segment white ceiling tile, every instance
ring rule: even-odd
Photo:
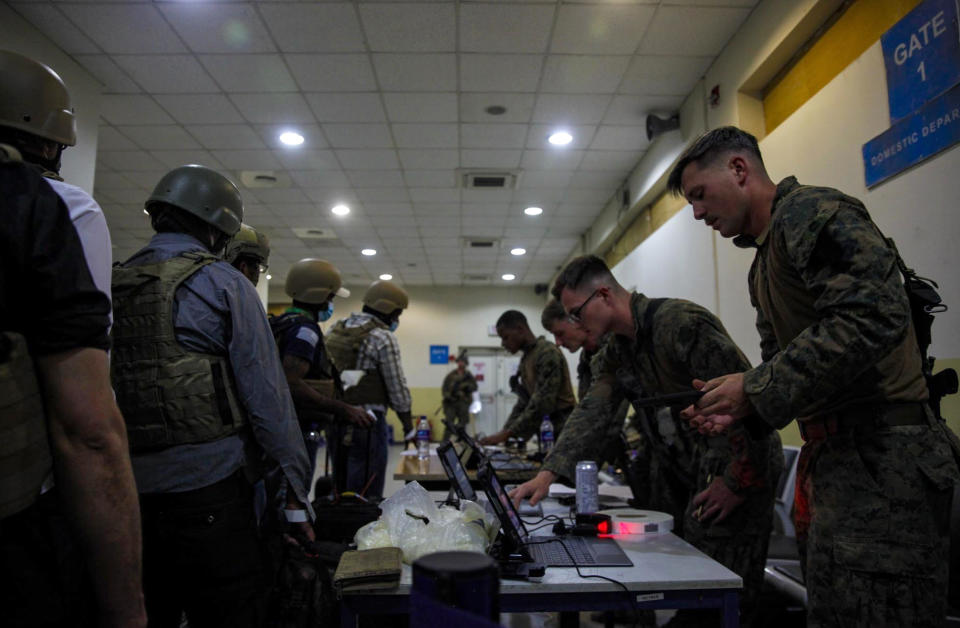
[[[168,172],[168,168],[164,168],[158,163],[152,162],[158,167],[154,168],[144,167],[125,172],[125,176],[140,187],[151,192],[159,180]],[[143,165],[148,166],[145,162]]]
[[[359,9],[369,49],[374,52],[453,52],[456,47],[455,35],[456,31],[454,4],[420,4],[408,3],[391,5],[387,4],[361,3]]]
[[[580,188],[578,189],[568,189],[563,197],[571,203],[605,203],[613,194],[613,190],[595,189]]]
[[[112,58],[146,91],[154,94],[171,93],[211,93],[219,91],[218,87],[192,55],[116,55]]]
[[[215,150],[211,152],[226,168],[234,170],[272,170],[281,168],[280,163],[273,151],[269,150]]]
[[[464,216],[471,214],[477,215],[477,214],[506,217],[509,212],[509,203],[488,202],[480,203],[463,202],[462,207],[462,212]]]
[[[103,191],[99,192],[98,197],[108,199],[112,202],[122,204],[142,204],[146,199],[148,195],[143,189],[139,188],[121,190]]]
[[[372,57],[380,87],[387,92],[455,91],[457,86],[456,55],[452,54],[374,54]]]
[[[526,123],[530,121],[534,106],[535,95],[531,94],[507,93],[461,93],[459,97],[460,101],[460,121],[465,122],[509,123],[514,122]],[[491,115],[484,110],[490,106],[501,106],[507,109],[501,115]]]
[[[336,153],[343,168],[350,170],[373,170],[396,169],[400,167],[395,150],[371,149],[339,149]]]
[[[413,205],[415,215],[420,216],[444,215],[452,213],[459,214],[459,208],[457,204],[438,202],[418,202]]]
[[[513,5],[473,4],[464,3],[460,5],[459,21],[460,49],[465,52],[498,52],[541,53],[546,50],[554,13],[554,7],[546,5]]]
[[[102,125],[98,128],[97,141],[97,146],[98,150],[136,150],[137,146],[128,138],[115,128],[106,125]]]
[[[534,170],[575,170],[578,166],[583,156],[583,151],[571,150],[533,150],[529,149],[524,151],[520,166]]]
[[[574,124],[589,124],[596,123],[601,121],[611,100],[611,96],[605,95],[583,94],[540,94],[537,98],[536,106],[533,115],[533,121],[538,122],[563,125]]]
[[[74,55],[74,59],[78,62],[103,84],[105,93],[137,93],[143,90],[107,55]]]
[[[518,215],[522,215],[522,210],[526,207],[532,205],[540,206],[546,210],[552,205],[560,202],[564,197],[564,192],[565,188],[532,188],[515,190],[511,201]],[[564,170],[558,172],[570,172]]]
[[[543,80],[540,89],[545,92],[598,94],[599,93],[614,93],[619,85],[631,58],[627,56],[589,56],[567,55],[550,55],[547,59]]]
[[[260,4],[259,10],[267,26],[281,50],[285,52],[351,52],[364,50],[363,37],[353,6],[349,3],[332,3],[312,2],[299,4],[292,3]]]
[[[463,168],[513,169],[519,166],[522,150],[496,150],[474,149],[462,149],[460,161]]]
[[[624,182],[626,175],[620,171],[611,172],[607,171],[580,171],[571,176],[569,184],[571,188],[600,188],[610,190],[616,189],[620,184]]]
[[[382,122],[386,120],[379,94],[374,93],[314,93],[306,95],[308,102],[316,117],[321,122]]]
[[[750,13],[749,8],[717,7],[692,7],[664,6],[659,8],[638,50],[644,54],[673,55],[717,55]]]
[[[249,125],[233,124],[211,124],[209,125],[190,125],[186,128],[194,137],[198,139],[205,148],[212,149],[243,149],[264,148],[265,144],[259,135]]]
[[[418,150],[402,149],[398,151],[402,165],[405,170],[436,169],[455,168],[459,166],[459,151],[453,150],[420,149]]]
[[[236,123],[243,122],[243,118],[232,104],[225,96],[218,94],[168,94],[166,95],[157,95],[156,100],[176,121],[182,124]]]
[[[290,174],[295,184],[302,188],[345,188],[349,187],[349,182],[344,172],[338,170],[324,169],[319,170],[315,169],[296,169],[290,170]],[[312,201],[317,199],[311,197]],[[334,159],[332,163],[337,163]]]
[[[405,202],[364,202],[363,207],[367,214],[371,216],[388,215],[400,215],[413,216],[412,204]],[[405,189],[401,195],[406,196]]]
[[[523,173],[520,183],[521,189],[555,188],[562,189],[567,185],[571,178],[572,172],[563,170],[553,171],[540,171],[530,170]]]
[[[99,5],[63,4],[59,6],[71,21],[106,52],[113,54],[164,53],[178,53],[187,51],[167,22],[152,4],[105,4]],[[130,28],[134,23],[137,28]]]
[[[302,90],[308,92],[350,92],[371,91],[376,89],[376,82],[367,54],[286,54],[285,58],[297,82]]]
[[[209,54],[199,56],[200,61],[224,91],[231,92],[265,92],[296,91],[297,85],[287,68],[281,55],[277,54],[261,54],[239,55]]]
[[[391,147],[393,143],[388,126],[384,124],[358,124],[337,123],[322,125],[324,133],[332,147],[337,148],[382,148]]]
[[[560,8],[550,48],[552,53],[591,54],[632,54],[639,43],[657,7],[621,4],[601,5],[564,4]]]
[[[130,124],[169,124],[174,121],[149,97],[140,95],[107,94],[102,97],[100,115],[106,120],[113,125]]]
[[[512,195],[512,190],[492,189],[466,189],[462,191],[462,198],[464,202],[473,203],[492,203],[505,202],[509,201]]]
[[[142,148],[149,150],[175,150],[199,148],[197,141],[190,136],[183,127],[171,125],[149,125],[147,126],[126,126],[118,127],[121,132],[135,142]]]
[[[547,138],[558,130],[563,130],[571,134],[573,138],[571,142],[565,146],[552,149],[556,151],[567,151],[588,147],[594,136],[596,127],[589,125],[565,125],[561,128],[556,125],[535,124],[530,126],[530,131],[527,137],[527,147],[533,149],[552,148]]]
[[[533,92],[537,89],[544,57],[540,55],[469,54],[460,54],[460,86],[462,91],[469,92]]]
[[[347,175],[350,182],[355,188],[404,188],[404,182],[402,174],[400,170],[365,170],[363,171],[348,171]]]
[[[460,190],[455,188],[409,188],[410,197],[415,205],[419,203],[459,203],[460,199]]]
[[[650,143],[647,139],[645,126],[614,126],[602,125],[598,129],[590,148],[596,150],[644,151]]]
[[[591,171],[600,170],[626,172],[633,169],[635,167],[643,153],[642,148],[637,150],[627,151],[587,150],[579,167],[583,170]]]
[[[609,107],[603,122],[607,124],[628,124],[645,125],[646,117],[649,113],[657,113],[664,114],[678,111],[684,97],[676,96],[645,96],[625,95],[623,96],[615,96]]]
[[[169,168],[174,168],[182,165],[191,164],[200,164],[217,170],[224,169],[224,166],[207,151],[201,150],[162,150],[160,151],[151,151],[152,156]]]
[[[425,246],[429,249],[430,245],[429,238],[438,237],[460,236],[460,228],[456,227],[421,227],[419,231],[423,237]]]
[[[519,124],[460,124],[462,143],[465,148],[496,148],[500,149],[513,148],[523,148],[528,129],[527,125]]]
[[[123,172],[130,171],[143,171],[148,170],[153,171],[164,170],[164,165],[146,152],[138,151],[98,151],[98,163],[102,163],[107,166],[117,171]]]
[[[261,188],[256,190],[257,196],[265,203],[272,206],[275,212],[281,215],[287,207],[296,208],[303,212],[314,213],[318,211],[316,207],[309,203],[309,198],[300,190],[296,188]]]
[[[273,52],[275,48],[266,29],[251,4],[165,3],[160,5],[160,9],[180,36],[194,52],[205,53]]]
[[[458,129],[456,124],[432,124],[398,123],[392,125],[393,135],[396,141],[397,146],[401,148],[456,148],[459,142],[458,137]]]
[[[452,187],[456,184],[456,180],[455,176],[451,170],[406,170],[403,175],[406,185],[413,187]]]
[[[683,96],[688,95],[701,77],[705,74],[713,60],[713,56],[673,56],[637,55],[632,59],[618,92],[628,94]]]
[[[393,122],[456,122],[458,118],[457,94],[451,93],[385,93],[383,97],[389,119]]]
[[[14,9],[67,53],[73,55],[99,52],[98,47],[60,12],[54,4],[36,2],[10,4]]]
[[[283,167],[292,170],[319,170],[324,171],[328,170],[339,171],[340,168],[333,150],[305,149],[301,147],[294,150],[286,150],[282,149],[274,151]]]
[[[313,122],[312,114],[302,95],[298,93],[271,93],[269,94],[234,94],[230,98],[244,117],[250,122],[268,124],[287,124],[301,122]]]
[[[375,203],[397,201],[406,201],[408,197],[406,188],[400,187],[385,187],[381,188],[372,186],[367,188],[355,189],[356,194],[364,204],[370,202]],[[350,171],[355,173],[360,171]],[[378,173],[384,171],[374,171]]]
[[[129,189],[137,187],[136,185],[123,175],[115,172],[109,171],[97,170],[95,173],[95,181],[94,186],[98,189],[110,190],[121,189]]]

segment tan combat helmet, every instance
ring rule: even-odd
[[[409,298],[406,292],[392,281],[379,280],[372,283],[367,290],[363,298],[363,304],[383,314],[389,314],[398,309],[406,309],[409,305]]]
[[[198,165],[185,165],[172,170],[162,177],[143,207],[149,212],[154,205],[160,202],[171,205],[195,216],[228,236],[234,236],[240,229],[243,216],[243,205],[240,193],[236,185],[224,176],[209,168]]]
[[[341,297],[350,297],[350,291],[342,287],[342,281],[340,273],[336,267],[326,260],[311,258],[305,258],[293,264],[286,277],[285,290],[286,294],[292,298],[303,303],[318,304],[325,302],[329,297],[331,293]]]
[[[240,231],[225,245],[224,260],[232,264],[239,257],[244,255],[256,257],[262,266],[266,266],[270,253],[269,240],[265,234],[259,232],[247,224],[241,224]]]
[[[67,89],[61,78],[49,67],[32,59],[10,51],[0,50],[0,126],[10,127],[66,146],[76,145],[76,122]]]

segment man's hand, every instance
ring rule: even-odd
[[[707,434],[715,434],[723,432],[736,422],[753,412],[753,408],[744,390],[743,381],[743,373],[736,373],[715,378],[706,382],[697,379],[693,380],[693,387],[705,393],[701,399],[681,412],[681,416],[702,433]]]
[[[489,436],[480,439],[479,443],[484,446],[498,445],[506,441],[511,436],[511,432],[504,429]]]
[[[694,514],[697,519],[702,522],[713,517],[713,523],[718,523],[722,521],[739,506],[745,501],[745,497],[736,494],[728,487],[721,477],[716,477],[706,489],[696,495],[693,500],[693,505],[698,507]]]
[[[288,521],[285,539],[288,543],[298,544],[302,546],[306,543],[313,544],[316,540],[314,529],[305,506],[293,494],[292,489],[288,488],[288,493],[284,511],[301,514],[301,516],[307,517],[306,521]]]
[[[534,506],[548,495],[550,485],[556,480],[557,475],[549,470],[541,470],[534,478],[515,488],[509,495],[517,508],[523,499],[528,498],[531,506]]]
[[[374,424],[375,420],[367,411],[360,407],[344,404],[342,416],[344,419],[353,424],[363,428],[368,428]]]

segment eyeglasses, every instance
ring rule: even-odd
[[[568,312],[567,317],[570,322],[575,323],[582,323],[581,313],[588,303],[599,293],[599,289],[597,289],[579,306]]]

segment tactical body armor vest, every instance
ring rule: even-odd
[[[246,422],[245,410],[237,398],[230,364],[226,357],[188,351],[180,345],[175,336],[173,307],[175,294],[181,284],[205,266],[219,259],[210,254],[186,253],[162,263],[130,267],[114,267],[112,288],[114,308],[112,378],[119,406],[125,418],[131,450],[135,452],[184,444],[214,441],[236,433]]]
[[[311,360],[309,369],[303,380],[306,384],[325,397],[339,400],[343,398],[343,389],[339,372],[330,357],[322,331],[317,327],[319,337],[318,344],[318,351],[319,359]],[[269,324],[282,357],[285,353],[287,333],[296,326],[313,323],[312,319],[296,311],[289,311],[278,317],[270,315]]]
[[[360,349],[365,339],[374,328],[386,327],[375,318],[363,325],[347,328],[343,320],[339,321],[326,336],[326,347],[334,364],[339,371],[355,370]],[[344,393],[344,401],[352,405],[372,404],[387,405],[389,399],[385,383],[378,369],[368,369],[356,385],[347,389]]]
[[[52,458],[49,445],[46,420],[33,362],[27,348],[25,338],[18,333],[4,332],[0,334],[0,520],[21,511],[31,505],[40,494],[42,484],[52,470]]]

